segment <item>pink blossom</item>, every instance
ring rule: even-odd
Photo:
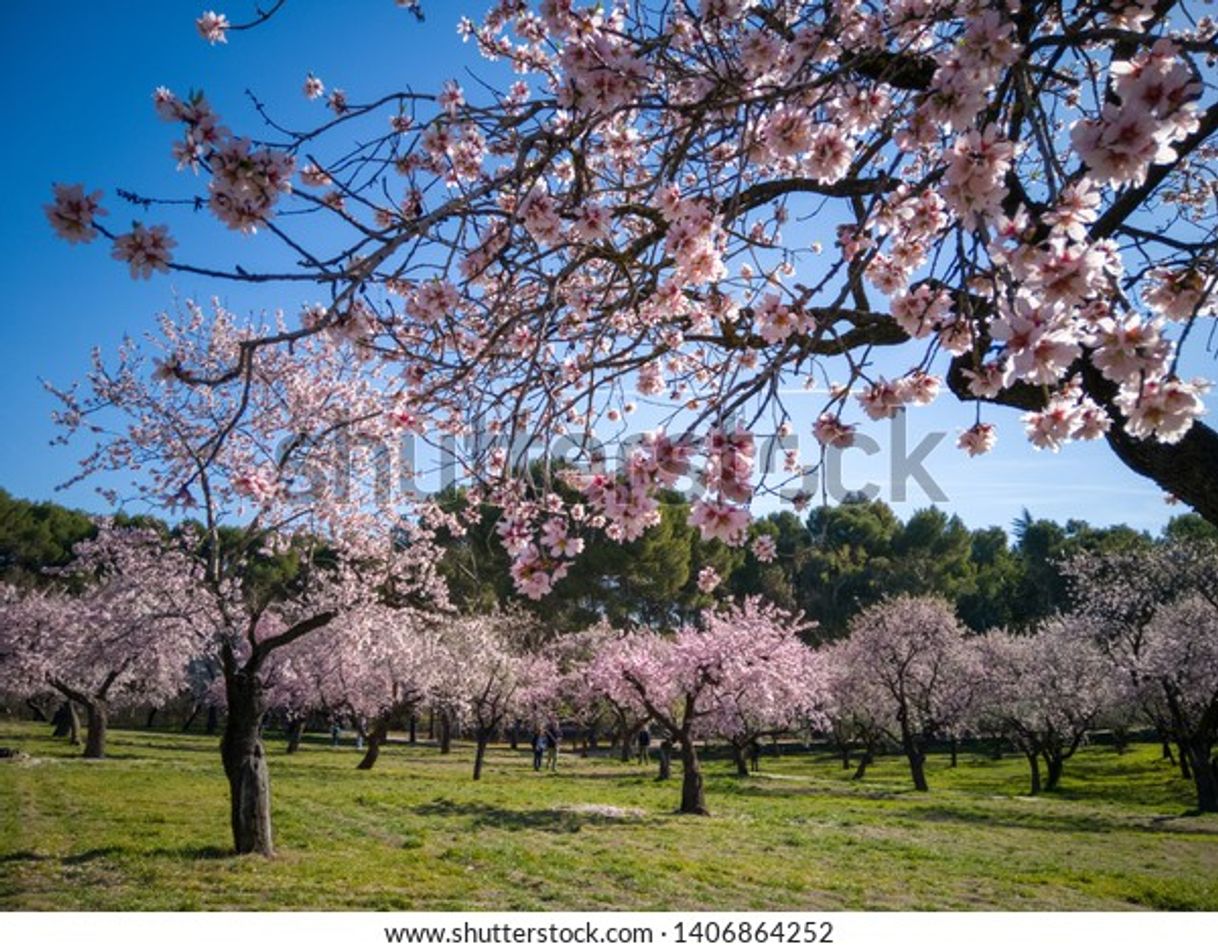
[[[312,100],[320,98],[325,93],[325,86],[321,79],[311,73],[307,74],[303,87],[303,93],[307,99]]]
[[[134,278],[150,278],[153,271],[167,272],[172,258],[170,251],[178,243],[168,236],[167,227],[160,225],[148,228],[137,222],[130,233],[115,237],[112,258],[129,263],[130,274]]]
[[[749,514],[747,509],[720,502],[709,502],[705,500],[699,500],[693,505],[689,519],[690,524],[698,528],[702,539],[706,541],[718,539],[729,545],[738,545],[742,542],[749,523]]]
[[[772,562],[777,557],[777,543],[773,536],[764,534],[756,537],[752,543],[751,550],[753,555],[759,562],[766,563]]]
[[[230,29],[230,23],[224,14],[206,10],[196,21],[196,28],[201,37],[213,45],[227,42],[226,32]]]
[[[992,424],[978,423],[972,427],[962,432],[957,441],[958,448],[965,450],[969,456],[973,457],[987,453],[993,448],[997,441],[996,429]]]
[[[98,190],[86,195],[81,184],[69,185],[55,184],[53,188],[55,199],[52,204],[44,205],[44,211],[56,234],[70,243],[87,243],[97,237],[97,231],[92,224],[95,217],[107,214],[99,205],[102,192]]]

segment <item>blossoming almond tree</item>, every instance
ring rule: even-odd
[[[1218,768],[1212,752],[1218,741],[1218,594],[1212,587],[1205,595],[1195,594],[1160,609],[1149,628],[1149,641],[1141,660],[1144,689],[1157,695],[1156,701],[1166,709],[1173,734],[1190,763],[1197,796],[1197,809],[1202,812],[1218,813]]]
[[[934,737],[959,730],[970,721],[979,680],[976,656],[964,638],[964,630],[949,603],[937,597],[900,596],[867,608],[855,618],[840,656],[860,681],[868,682],[876,697],[882,697],[896,728],[897,738],[908,761],[915,790],[928,791],[925,773],[925,745]]]
[[[220,750],[230,789],[232,831],[237,852],[273,852],[269,778],[259,730],[266,705],[264,680],[268,659],[283,647],[370,603],[400,606],[446,602],[445,588],[435,572],[436,550],[419,525],[393,521],[394,533],[384,531],[391,519],[374,480],[350,464],[350,444],[333,438],[337,431],[372,443],[397,430],[374,383],[350,352],[323,336],[248,349],[249,340],[267,338],[271,328],[244,326],[217,304],[209,314],[192,303],[181,317],[162,316],[158,334],[124,342],[113,366],[96,354],[85,392],[58,389],[65,437],[92,440],[77,479],[131,474],[134,499],[149,505],[178,508],[200,521],[199,534],[178,540],[191,573],[166,579],[155,597],[170,605],[185,591],[190,597],[193,623],[207,631],[209,652],[223,673],[227,718]],[[176,369],[187,365],[211,373],[237,360],[244,371],[205,389],[185,383]],[[259,563],[289,553],[297,571],[270,584],[258,584]],[[119,496],[112,486],[104,489],[111,500]]]
[[[594,677],[610,694],[643,709],[679,745],[683,771],[680,813],[707,815],[696,741],[725,729],[741,730],[741,707],[751,710],[766,707],[766,695],[784,698],[798,711],[816,711],[820,679],[798,636],[803,623],[752,598],[742,606],[706,612],[700,626],[683,626],[671,640],[647,629],[628,634],[607,645],[593,663]],[[811,674],[807,680],[794,685],[791,678]],[[779,719],[789,721],[793,712],[787,710]]]
[[[746,600],[738,609],[709,613],[703,623],[707,631],[724,639],[743,640],[739,649],[753,651],[757,662],[743,675],[712,686],[712,703],[717,711],[712,733],[729,740],[739,776],[749,776],[747,750],[764,735],[806,728],[821,730],[828,726],[828,677],[819,657],[802,639],[814,626],[805,620],[754,598]]]
[[[983,414],[986,402],[1019,407],[1031,442],[1053,452],[1072,440],[1106,439],[1122,462],[1218,521],[1218,434],[1199,421],[1206,382],[1182,377],[1182,349],[1214,315],[1215,25],[1184,2],[905,2],[700,0],[694,4],[500,0],[480,24],[462,19],[459,32],[492,62],[477,95],[450,80],[433,92],[344,93],[310,73],[302,90],[320,112],[314,129],[291,131],[260,101],[256,128],[233,129],[206,97],[156,90],[154,108],[179,131],[175,151],[187,196],[135,196],[150,214],[203,206],[245,241],[268,242],[284,251],[282,268],[215,267],[200,248],[185,262],[161,223],[121,233],[104,224],[100,192],[58,184],[47,217],[68,242],[105,238],[136,277],[162,270],[315,290],[322,299],[294,325],[254,335],[207,363],[172,360],[166,372],[200,387],[252,379],[255,351],[310,337],[342,337],[388,367],[379,394],[405,427],[483,436],[462,453],[467,470],[495,482],[520,590],[543,596],[577,553],[579,525],[591,519],[629,540],[658,518],[654,494],[688,473],[706,490],[693,516],[705,537],[745,542],[750,498],[777,485],[758,465],[758,436],[812,432],[822,447],[849,447],[858,418],[884,419],[934,400],[945,387],[977,408],[959,443],[971,456],[991,449],[999,431]],[[625,429],[633,390],[665,419],[663,429],[629,452],[624,472],[576,480],[586,498],[578,508],[518,486],[527,454],[564,444],[570,459],[589,461]],[[784,383],[814,384],[823,404],[805,420],[786,401]],[[228,33],[242,25],[210,10],[198,29],[223,57]],[[787,479],[812,463],[786,454]]]
[[[7,606],[2,665],[10,688],[35,692],[48,685],[85,710],[87,722],[84,757],[96,759],[104,758],[110,709],[117,706],[164,703],[182,692],[187,682],[187,664],[202,651],[202,638],[190,621],[192,564],[151,529],[103,525],[95,538],[76,544],[71,562],[57,573],[73,580],[80,590],[31,591]],[[162,593],[172,589],[179,597],[167,600]]]
[[[443,651],[436,629],[439,620],[430,613],[372,603],[347,612],[308,638],[298,640],[281,651],[267,675],[268,707],[286,709],[295,719],[314,711],[327,711],[331,716],[344,715],[365,726],[367,747],[357,769],[373,769],[392,725],[405,717],[414,716],[426,702],[442,666],[452,661]]]
[[[1024,636],[992,631],[976,644],[983,671],[981,695],[978,701],[978,718],[1010,738],[1028,760],[1031,774],[1030,795],[1056,790],[1066,759],[1072,756],[1104,711],[1118,698],[1112,666],[1088,638],[1085,627],[1067,616],[1047,620],[1036,632]],[[1042,786],[1040,764],[1042,758],[1048,773]]]

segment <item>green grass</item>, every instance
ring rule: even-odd
[[[1030,800],[1022,761],[964,756],[954,771],[939,755],[929,763],[930,794],[912,793],[900,758],[884,758],[857,784],[831,758],[802,755],[763,759],[761,775],[738,781],[724,761],[706,764],[709,819],[675,816],[679,780],[657,784],[649,769],[564,754],[557,777],[532,772],[527,753],[494,748],[483,781],[470,781],[470,748],[443,757],[430,747],[392,746],[371,773],[353,770],[358,755],[349,748],[332,751],[322,737],[288,757],[277,738],[269,742],[278,855],[273,860],[229,855],[226,790],[214,738],[153,732],[113,731],[107,761],[86,763],[40,725],[0,721],[0,746],[16,746],[29,756],[0,763],[0,909],[865,909],[1218,909],[1218,818],[1187,816],[1192,791],[1149,745],[1118,755],[1109,749],[1085,749],[1068,763],[1061,793]]]

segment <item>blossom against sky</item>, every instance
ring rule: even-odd
[[[255,33],[233,33],[226,44],[210,45],[199,38],[193,22],[199,11],[187,3],[83,5],[74,11],[70,31],[48,11],[31,6],[14,12],[2,69],[10,89],[24,91],[8,98],[9,127],[22,133],[23,146],[0,157],[18,193],[2,233],[5,284],[14,295],[0,340],[13,363],[1,386],[0,423],[8,441],[0,469],[0,485],[21,495],[43,498],[72,473],[80,449],[49,448],[53,402],[38,386],[39,376],[63,385],[83,375],[91,346],[112,350],[124,333],[137,334],[151,326],[156,312],[188,298],[205,301],[215,294],[238,315],[281,308],[294,315],[306,301],[304,289],[291,299],[257,288],[153,271],[147,280],[131,281],[129,270],[95,247],[85,249],[54,240],[42,210],[56,181],[106,189],[107,223],[124,231],[138,218],[151,228],[158,219],[114,195],[114,186],[127,186],[163,196],[186,196],[198,189],[189,171],[175,172],[170,151],[174,135],[156,116],[151,93],[162,84],[182,94],[201,88],[227,122],[255,136],[263,129],[246,89],[271,108],[276,118],[297,129],[322,121],[327,97],[340,89],[357,102],[392,88],[438,89],[447,78],[459,78],[471,97],[477,94],[476,76],[492,69],[458,39],[455,27],[459,14],[480,15],[484,3],[432,3],[424,24],[386,0],[365,0],[341,8],[315,3],[293,4]],[[844,456],[842,488],[854,490],[872,482],[903,514],[934,501],[975,525],[1007,524],[1027,505],[1036,515],[1157,528],[1172,514],[1157,487],[1127,471],[1102,443],[1069,445],[1056,455],[1036,451],[1022,439],[1016,413],[992,408],[985,415],[1001,423],[1002,437],[989,455],[971,460],[954,445],[969,411],[945,395],[933,406],[910,415],[903,439],[910,454],[929,433],[947,434],[925,455],[924,468],[947,498],[935,500],[911,480],[902,500],[892,479],[895,451],[888,421],[862,427],[880,447],[872,456],[854,449]],[[254,262],[267,253],[256,237],[241,239],[204,213],[184,229],[176,218],[173,238],[196,251],[214,241],[219,265]],[[808,417],[798,428],[806,459],[815,450],[810,434],[817,402],[807,399]],[[102,502],[79,487],[60,497],[67,503],[97,509]],[[234,22],[245,18],[248,8],[225,10]],[[307,94],[319,81],[326,91],[312,100]],[[639,428],[650,424],[640,412]]]

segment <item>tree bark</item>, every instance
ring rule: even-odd
[[[260,725],[264,710],[263,690],[257,672],[242,668],[225,675],[225,681],[228,710],[221,746],[222,759],[230,790],[230,819],[235,851],[239,854],[259,853],[265,856],[273,856],[269,774],[260,734]]]
[[[45,723],[51,721],[46,712],[37,702],[32,699],[26,699],[26,705],[30,710],[34,721]]]
[[[291,754],[296,753],[299,749],[303,735],[305,726],[305,718],[298,717],[290,720],[287,726],[287,738],[286,753]]]
[[[209,705],[205,731],[209,735],[214,735],[218,728],[218,711],[215,705]]]
[[[476,735],[476,749],[473,773],[473,780],[477,781],[481,779],[485,759],[485,755],[491,734],[490,730],[485,728],[479,728]]]
[[[147,715],[145,725],[145,730],[151,730],[154,725],[155,718],[158,712],[157,707],[151,707]]]
[[[367,736],[368,743],[364,756],[356,768],[362,770],[370,770],[377,762],[382,744],[387,740],[389,717],[384,717],[375,720]]]
[[[417,731],[418,719],[416,714],[412,711],[409,718],[409,744],[413,746],[417,744]]]
[[[1210,748],[1201,742],[1194,742],[1187,746],[1188,758],[1191,762],[1192,774],[1197,796],[1197,811],[1203,813],[1218,813],[1218,779],[1215,764],[1210,758]]]
[[[89,759],[104,759],[108,724],[108,710],[105,702],[97,699],[91,699],[85,702],[86,718],[87,725],[85,746],[83,756]]]
[[[683,771],[681,804],[679,812],[683,814],[702,815],[710,815],[705,804],[702,775],[695,745],[689,737],[685,736],[680,739],[681,756]]]
[[[736,770],[737,777],[746,778],[750,775],[748,764],[746,758],[744,749],[734,743],[732,746],[733,758]]]
[[[1183,744],[1178,744],[1178,754],[1179,752],[1178,762],[1180,767],[1182,779],[1189,780],[1194,779],[1191,767],[1190,758],[1187,753]]]
[[[1059,755],[1046,752],[1044,756],[1046,760],[1048,770],[1046,779],[1044,785],[1044,790],[1048,792],[1055,791],[1058,787],[1063,772],[1064,764],[1064,759]]]
[[[867,769],[874,759],[874,755],[872,750],[868,747],[861,755],[854,773],[851,780],[858,781],[863,780]]]
[[[197,718],[202,709],[202,705],[197,703],[193,705],[190,713],[182,725],[181,730],[184,733],[189,731],[194,722]]]
[[[950,738],[950,767],[955,769],[958,765],[958,739],[954,736]]]
[[[928,792],[928,786],[925,775],[925,756],[905,718],[901,718],[902,746],[910,767],[911,776],[915,789],[920,792]]]
[[[447,754],[451,752],[452,738],[452,724],[451,719],[447,712],[442,712],[439,716],[439,752],[442,754]]]
[[[851,750],[849,745],[844,744],[839,747],[841,760],[841,768],[845,770],[849,769],[851,765]]]
[[[1042,788],[1038,754],[1033,749],[1025,753],[1030,767],[1030,796],[1038,796],[1041,792]]]

